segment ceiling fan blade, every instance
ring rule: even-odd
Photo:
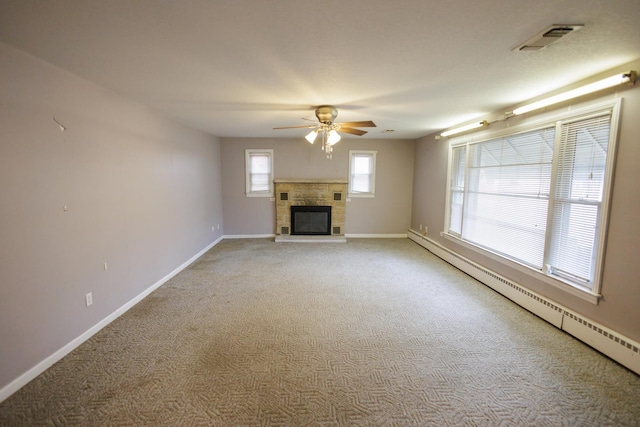
[[[339,132],[343,132],[360,136],[365,134],[368,132],[366,131],[365,131],[353,128],[342,126],[339,130]]]
[[[372,121],[358,121],[354,122],[343,122],[339,123],[343,126],[352,127],[376,127],[376,124]]]
[[[302,125],[300,126],[293,126],[279,127],[275,127],[273,128],[274,130],[283,129],[303,128],[314,128],[317,126],[313,125]]]

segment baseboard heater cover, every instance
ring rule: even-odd
[[[409,230],[407,237],[430,252],[493,289],[529,311],[585,343],[636,373],[640,375],[640,344],[624,336],[574,312],[502,276],[460,255],[413,230]]]

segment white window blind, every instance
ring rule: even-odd
[[[468,173],[469,174],[466,205],[462,234],[465,239],[496,252],[507,255],[521,262],[542,269],[545,243],[545,236],[553,150],[554,127],[492,140],[470,146]]]
[[[602,254],[600,242],[604,235],[600,230],[606,223],[605,195],[612,169],[611,148],[616,136],[612,129],[612,118],[618,104],[613,107],[595,109],[577,116],[537,125],[535,129],[478,142],[462,143],[451,147],[447,214],[448,234],[537,271],[591,291],[597,291],[598,267]]]
[[[251,154],[251,192],[263,192],[269,190],[270,160],[267,156],[260,154]]]
[[[449,231],[454,234],[460,236],[462,229],[462,216],[464,195],[466,158],[466,146],[460,146],[452,149],[452,170],[450,184],[450,222]]]
[[[556,179],[552,211],[550,253],[547,267],[551,273],[585,283],[590,283],[593,279],[599,221],[606,173],[607,155],[609,142],[611,115],[608,113],[597,117],[561,124]]]
[[[349,193],[353,196],[373,196],[375,192],[375,169],[376,151],[358,151],[352,150],[350,153],[350,172]]]
[[[245,151],[246,161],[246,191],[248,196],[269,196],[273,193],[272,189],[273,175],[272,167],[273,159],[273,150],[260,150],[250,149]]]

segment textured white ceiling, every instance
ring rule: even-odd
[[[193,127],[221,137],[302,137],[304,129],[273,131],[271,127],[306,124],[300,117],[314,118],[313,108],[321,104],[335,104],[340,111],[337,121],[374,120],[378,125],[365,137],[382,138],[417,138],[523,101],[640,58],[640,0],[379,0],[175,0],[0,0],[0,41],[29,53],[162,112]],[[539,52],[512,52],[511,49],[551,24],[585,24],[584,29]]]

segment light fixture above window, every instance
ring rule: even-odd
[[[637,72],[633,70],[626,72],[617,74],[571,90],[527,104],[517,108],[510,112],[505,113],[503,117],[497,120],[501,121],[517,115],[523,114],[565,101],[619,85],[625,83],[634,84],[637,78]],[[485,120],[470,123],[466,125],[456,127],[441,133],[435,138],[447,137],[489,125],[490,123]]]
[[[625,83],[634,83],[637,76],[636,71],[623,72],[604,79],[547,98],[542,99],[515,109],[509,115],[519,115],[548,106],[595,92]]]
[[[448,130],[440,134],[441,137],[446,137],[464,132],[482,127],[487,126],[489,123],[485,120],[475,122],[465,125]]]

